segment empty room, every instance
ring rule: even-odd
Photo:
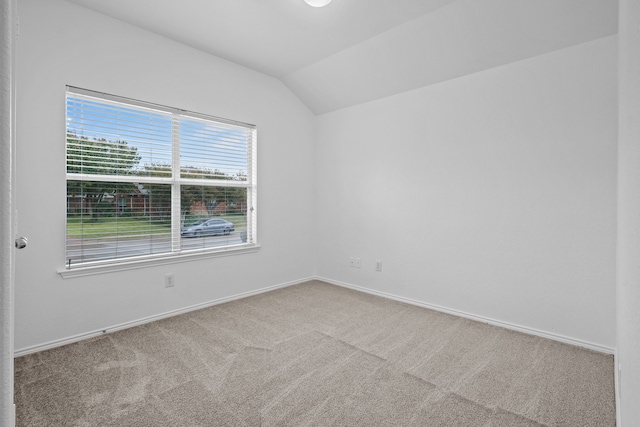
[[[625,426],[640,426],[640,100],[640,3],[632,0],[5,0],[2,4],[2,274],[1,426],[8,426]]]

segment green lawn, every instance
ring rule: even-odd
[[[95,220],[88,218],[79,218],[69,217],[67,221],[67,238],[82,238],[125,237],[138,237],[144,235],[149,235],[160,236],[164,235],[169,236],[171,232],[171,228],[169,223],[159,221],[156,217],[111,217]],[[246,230],[246,218],[242,215],[226,215],[218,217],[234,223],[236,231]],[[192,222],[187,219],[187,223]]]
[[[170,225],[158,222],[157,220],[146,218],[116,217],[110,217],[97,220],[86,218],[81,219],[77,218],[69,218],[67,221],[67,238],[80,238],[84,237],[97,238],[115,236],[124,237],[128,236],[132,237],[151,234],[156,235],[170,235]]]

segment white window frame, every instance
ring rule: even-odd
[[[71,86],[67,86],[65,99],[69,96],[81,96],[125,105],[132,108],[149,109],[172,115],[172,177],[164,177],[144,176],[142,180],[147,183],[169,184],[171,188],[171,252],[105,260],[84,262],[76,266],[66,264],[57,272],[64,278],[83,276],[108,272],[141,268],[156,265],[188,261],[205,258],[242,254],[257,251],[260,247],[257,238],[257,129],[255,125],[146,102]],[[189,250],[181,250],[181,186],[198,186],[225,187],[239,187],[247,189],[247,236],[246,243]],[[182,178],[180,167],[180,147],[179,124],[181,116],[187,119],[204,120],[219,124],[241,127],[249,131],[251,137],[247,144],[247,181],[236,181],[209,179]],[[134,183],[141,180],[139,176],[113,175],[102,175],[71,173],[66,171],[66,181],[106,181]],[[68,217],[65,212],[65,230]]]

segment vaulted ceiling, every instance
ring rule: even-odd
[[[325,8],[314,8],[299,0],[68,0],[74,3],[280,79],[317,115],[476,72],[617,33],[617,0],[334,0]]]

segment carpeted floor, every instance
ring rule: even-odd
[[[607,355],[318,282],[309,282],[182,315],[16,359],[16,397],[18,426],[150,426],[493,426],[516,427],[551,426],[615,426],[613,358]]]

